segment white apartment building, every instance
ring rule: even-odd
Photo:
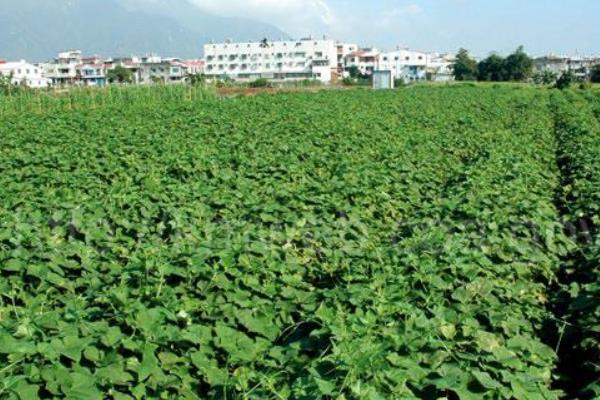
[[[344,58],[344,67],[347,72],[350,67],[356,67],[361,75],[372,75],[373,71],[378,69],[380,52],[374,48],[360,48],[346,54]]]
[[[187,66],[177,58],[166,58],[164,59],[158,56],[152,55],[153,56],[143,57],[139,66],[139,82],[143,84],[162,83],[168,84],[177,83],[183,83],[187,76]]]
[[[191,59],[193,60],[182,60],[181,62],[184,66],[186,69],[188,74],[194,75],[199,74],[203,74],[204,72],[204,61],[196,59]]]
[[[538,72],[549,71],[559,75],[565,72],[569,71],[575,74],[578,78],[583,79],[588,78],[593,66],[600,64],[600,57],[565,56],[547,55],[548,56],[539,57],[534,59],[534,69]]]
[[[359,46],[357,44],[343,43],[337,43],[337,54],[338,72],[338,76],[343,76],[346,66],[346,57],[350,54],[355,52],[359,50]]]
[[[127,69],[131,72],[134,84],[140,84],[141,80],[141,58],[134,56],[129,57],[125,57],[113,58],[109,64],[108,67],[109,70],[119,66],[123,67]]]
[[[49,63],[45,64],[45,75],[50,80],[53,85],[71,85],[75,83],[78,77],[77,68],[82,62],[82,51],[66,51],[58,54],[58,57]]]
[[[405,49],[398,49],[393,51],[379,54],[377,68],[380,70],[389,70],[396,79],[400,79],[409,82],[424,80],[445,81],[450,80],[452,76],[452,59],[448,56]]]
[[[454,55],[448,54],[444,54],[432,53],[427,67],[427,71],[432,81],[442,82],[454,80],[453,66],[456,60]]]
[[[107,79],[107,75],[106,77],[107,70],[104,64],[96,63],[83,63],[85,64],[78,65],[76,69],[77,71],[77,78],[83,86],[102,86],[106,85]]]
[[[33,88],[43,88],[48,86],[49,82],[44,76],[42,67],[31,64],[23,60],[15,62],[0,63],[0,74],[6,77],[10,76],[12,84],[17,85],[24,85]]]
[[[336,79],[338,68],[338,48],[335,41],[326,39],[318,40],[307,38],[299,40],[251,42],[208,44],[204,46],[205,66],[205,75],[211,79],[230,78],[236,80],[255,80],[261,78],[280,80],[297,80],[314,79],[327,83]]]
[[[412,81],[425,80],[427,76],[427,67],[430,61],[430,55],[426,53],[404,49],[399,49],[394,51],[383,53],[379,55],[378,64],[378,69],[392,71],[392,75],[397,79],[401,79],[407,82]]]

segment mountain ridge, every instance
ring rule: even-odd
[[[290,37],[285,33],[272,25],[247,19],[216,16],[202,10],[185,0],[78,0],[1,0],[0,5],[0,59],[15,60],[45,61],[55,56],[57,52],[69,49],[80,49],[86,54],[113,56],[141,55],[150,53],[196,59],[202,55],[203,45],[213,40],[259,40],[265,37],[271,38]]]

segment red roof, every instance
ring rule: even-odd
[[[204,61],[198,60],[185,60],[187,61],[182,61],[180,62],[181,64],[182,65],[189,68],[198,67],[203,67],[204,65]]]
[[[200,60],[186,60],[182,61],[182,63],[187,66],[202,66],[205,64],[204,61]]]

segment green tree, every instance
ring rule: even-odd
[[[13,84],[12,83],[12,74],[10,75],[6,75],[6,76],[0,73],[0,94],[8,95],[11,94]]]
[[[455,63],[453,66],[453,74],[455,79],[459,81],[475,80],[477,78],[478,70],[478,66],[476,60],[470,57],[468,50],[461,48],[457,54]]]
[[[591,70],[591,74],[590,78],[591,82],[596,83],[600,83],[600,64],[596,64],[598,65],[594,65]]]
[[[516,51],[508,56],[505,61],[506,80],[519,81],[523,81],[531,77],[533,72],[533,60],[525,52],[523,46],[520,46]]]
[[[187,80],[192,86],[203,85],[206,81],[206,77],[205,75],[200,73],[195,73],[197,74],[188,74],[187,76]]]
[[[107,73],[107,80],[111,83],[131,83],[133,80],[133,74],[131,70],[119,65],[111,69]]]
[[[151,78],[150,79],[153,84],[158,85],[164,84],[166,83],[164,78],[160,76],[153,75],[149,77]]]
[[[558,77],[558,75],[554,72],[550,70],[543,70],[533,75],[533,79],[536,84],[545,84],[547,85],[555,83]]]
[[[361,74],[359,69],[358,66],[354,65],[352,65],[347,68],[347,72],[349,73],[350,78],[355,79],[359,78]]]
[[[502,81],[506,80],[507,73],[505,67],[506,60],[502,57],[496,54],[492,54],[478,64],[478,80],[483,81]]]
[[[560,76],[556,82],[555,87],[561,90],[568,89],[571,85],[572,83],[576,81],[576,78],[572,71],[566,71]]]
[[[25,91],[29,89],[26,84],[25,80],[20,85],[13,82],[13,72],[7,75],[0,74],[0,95],[5,95],[9,96],[17,93]]]

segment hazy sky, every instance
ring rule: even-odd
[[[399,46],[425,50],[454,51],[460,47],[468,48],[477,55],[485,55],[491,51],[508,53],[522,43],[529,53],[541,55],[552,51],[556,52],[588,54],[600,54],[600,0],[192,0],[202,8],[219,15],[248,17],[272,23],[292,35],[298,37],[311,34],[315,36],[326,34],[336,39],[358,42],[362,44],[388,48]]]

